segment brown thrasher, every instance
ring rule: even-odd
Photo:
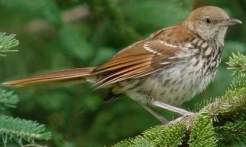
[[[224,40],[226,32],[229,26],[242,23],[240,20],[231,18],[223,9],[213,6],[205,6],[192,11],[188,18],[178,25],[162,29],[154,33],[147,38],[137,42],[127,47],[120,51],[104,64],[98,67],[94,67],[71,69],[30,77],[24,79],[6,82],[3,85],[12,87],[25,86],[38,83],[56,81],[66,81],[86,79],[93,82],[98,87],[111,87],[114,93],[119,94],[125,94],[142,105],[148,111],[164,123],[165,119],[152,110],[152,106],[163,108],[183,115],[190,115],[191,113],[183,109],[174,106],[182,103],[190,99],[196,94],[204,90],[214,78],[219,65],[224,44]]]

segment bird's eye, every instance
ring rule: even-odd
[[[210,24],[211,23],[211,19],[209,18],[207,18],[205,19],[206,23]]]

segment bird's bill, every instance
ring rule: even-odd
[[[230,26],[240,24],[242,24],[242,21],[238,19],[232,18],[228,18],[230,19],[227,19],[223,21],[222,20],[222,25],[226,26]]]

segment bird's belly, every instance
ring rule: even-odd
[[[173,105],[180,105],[185,101],[189,100],[196,94],[204,90],[214,77],[216,72],[204,73],[202,68],[203,64],[201,61],[196,67],[191,64],[183,64],[177,65],[173,68],[169,68],[158,72],[144,79],[143,82],[140,82],[139,86],[126,92],[131,98],[137,101],[144,102],[144,103],[148,102],[149,98],[157,100]]]

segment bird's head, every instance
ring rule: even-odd
[[[184,24],[188,29],[195,33],[196,33],[205,40],[211,40],[215,41],[218,46],[223,46],[226,33],[228,27],[234,25],[243,23],[240,20],[232,18],[222,9],[218,7],[212,6],[205,6],[196,9],[191,12],[191,13],[185,21]]]

